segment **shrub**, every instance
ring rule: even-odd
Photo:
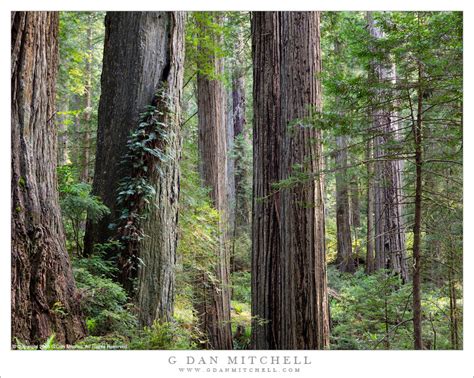
[[[128,298],[126,292],[119,284],[108,278],[115,270],[110,263],[103,260],[97,255],[93,255],[89,258],[75,259],[73,262],[73,269],[76,282],[82,296],[82,305],[86,318],[86,322],[90,335],[97,336],[101,336],[113,333],[117,333],[126,336],[130,336],[137,326],[136,316],[133,314],[132,305],[128,304]]]
[[[155,321],[151,327],[146,327],[140,332],[136,336],[129,345],[130,349],[155,350],[196,349],[195,336],[193,333],[193,329],[187,329],[174,322],[166,322],[162,323]]]

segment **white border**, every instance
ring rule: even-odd
[[[473,178],[472,174],[474,147],[472,99],[473,73],[473,36],[474,18],[470,1],[446,0],[417,1],[401,0],[388,2],[361,0],[356,2],[347,0],[317,1],[293,0],[289,1],[273,0],[204,1],[198,0],[150,1],[137,0],[119,3],[115,0],[84,0],[77,2],[19,0],[5,4],[5,0],[0,5],[0,86],[1,90],[0,165],[1,190],[0,231],[1,244],[0,257],[0,377],[46,377],[51,378],[62,377],[112,377],[116,378],[188,376],[192,374],[178,373],[175,365],[169,365],[167,361],[170,356],[184,357],[188,355],[197,356],[217,355],[224,359],[229,355],[308,355],[312,361],[311,368],[303,367],[297,377],[339,377],[390,378],[411,377],[449,378],[474,376],[473,311],[473,277],[470,273],[473,266],[474,233],[471,229],[473,222],[469,215],[474,214],[473,197]],[[465,103],[464,130],[465,153],[464,160],[466,168],[464,178],[465,187],[464,212],[465,243],[464,250],[464,288],[464,351],[319,351],[297,352],[236,351],[232,352],[146,351],[97,351],[19,352],[10,350],[10,119],[10,10],[364,10],[464,10]],[[289,377],[293,374],[263,374],[263,376]],[[191,375],[204,377],[222,375],[199,373]],[[235,373],[228,376],[247,376]]]

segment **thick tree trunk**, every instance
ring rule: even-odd
[[[406,259],[405,238],[401,204],[402,200],[401,191],[402,184],[400,163],[398,158],[392,155],[397,153],[392,147],[398,136],[398,124],[389,105],[385,105],[390,101],[388,90],[378,89],[375,108],[372,115],[373,119],[373,130],[376,135],[374,139],[375,176],[374,183],[375,207],[375,269],[387,269],[398,274],[405,283],[408,279],[408,271]],[[395,70],[392,63],[380,62],[374,62],[372,67],[375,84],[384,85],[395,80]],[[372,37],[378,39],[383,37],[383,33],[376,25],[368,11],[369,30]]]
[[[318,12],[284,12],[279,15],[281,19],[281,113],[282,121],[281,125],[283,145],[282,151],[281,180],[287,179],[295,173],[308,174],[309,180],[294,187],[282,190],[280,207],[281,211],[282,279],[282,308],[283,320],[280,326],[280,347],[287,349],[323,349],[329,347],[329,323],[325,252],[325,234],[322,171],[323,163],[320,131],[310,127],[303,118],[322,110],[321,82],[317,77],[321,71],[320,26],[320,17]]]
[[[12,12],[11,21],[12,40],[11,53],[11,71],[12,85],[11,89],[12,143],[12,217],[11,229],[12,241],[12,284],[11,289],[12,337],[28,343],[41,343],[55,332],[58,342],[71,343],[85,335],[85,326],[81,316],[79,298],[75,285],[68,254],[66,250],[57,189],[57,134],[54,124],[54,110],[56,78],[58,63],[58,12]]]
[[[120,161],[127,151],[126,143],[131,131],[138,125],[139,115],[152,101],[155,93],[161,84],[163,73],[169,70],[165,54],[168,49],[169,39],[166,25],[169,14],[165,12],[108,12],[105,21],[106,27],[102,77],[101,82],[102,91],[99,106],[97,142],[95,168],[93,186],[93,194],[100,197],[111,213],[96,224],[88,222],[85,238],[85,254],[92,253],[94,243],[105,243],[116,231],[109,229],[109,224],[116,222],[119,215],[116,202],[117,184],[121,178],[130,175],[131,167],[120,166]]]
[[[351,232],[349,194],[349,186],[347,180],[347,142],[345,136],[336,136],[336,151],[335,155],[336,171],[336,215],[337,237],[337,255],[336,262],[338,269],[342,272],[354,273],[356,269],[354,259],[352,252],[352,243]]]
[[[327,293],[324,230],[324,215],[322,173],[322,158],[320,132],[310,127],[305,127],[305,120],[312,112],[321,110],[321,87],[317,76],[321,69],[321,60],[318,12],[256,12],[252,20],[254,73],[254,188],[253,239],[253,271],[252,288],[253,292],[254,340],[257,349],[323,349],[329,347],[329,313]],[[296,173],[308,177],[304,181],[283,189],[275,195],[272,183],[287,179]]]
[[[143,231],[146,236],[141,243],[139,254],[143,262],[140,266],[138,278],[139,286],[138,290],[139,320],[142,325],[151,325],[155,319],[162,321],[170,321],[173,313],[177,235],[179,189],[179,161],[181,153],[180,125],[181,117],[180,105],[182,92],[184,65],[184,12],[168,12],[161,17],[162,22],[161,27],[168,31],[169,38],[166,50],[162,53],[165,57],[165,68],[162,77],[165,92],[164,97],[168,99],[166,107],[162,108],[164,115],[161,121],[166,124],[168,135],[165,149],[169,162],[160,165],[161,173],[153,170],[148,180],[154,185],[156,193],[149,206],[147,217],[143,225]]]
[[[279,16],[277,12],[253,12],[252,19],[253,94],[254,119],[253,124],[253,200],[252,223],[252,273],[251,277],[252,303],[252,344],[255,349],[277,349],[279,345],[278,340],[281,311],[280,289],[281,275],[281,245],[279,208],[280,204],[280,194],[273,189],[273,185],[279,182],[280,172],[281,137],[280,80],[280,51]]]
[[[198,140],[201,166],[200,168],[203,185],[210,189],[210,197],[213,205],[220,213],[219,227],[220,233],[219,242],[214,251],[215,263],[211,269],[215,280],[211,281],[205,274],[201,283],[205,289],[199,291],[199,296],[196,307],[198,314],[200,326],[207,336],[208,340],[207,348],[218,349],[232,349],[232,337],[231,330],[229,277],[230,273],[230,252],[228,244],[228,222],[227,171],[226,114],[225,116],[226,100],[225,91],[223,83],[219,78],[209,76],[200,71],[197,78],[198,122],[199,136]],[[214,75],[221,75],[223,71],[223,60],[210,51],[207,55],[209,65],[212,69]],[[217,44],[222,43],[221,35],[213,35]],[[201,26],[203,34],[207,32],[205,26]],[[222,22],[216,17],[215,22]]]
[[[116,202],[118,183],[126,177],[144,179],[156,190],[148,206],[144,202],[136,210],[145,217],[138,225],[145,236],[142,240],[132,247],[130,243],[124,242],[122,251],[112,251],[121,254],[119,264],[122,270],[121,278],[129,292],[133,292],[132,279],[138,276],[138,291],[139,319],[142,325],[150,325],[155,319],[168,320],[172,315],[174,288],[174,269],[176,248],[177,206],[179,187],[178,161],[180,154],[179,129],[179,104],[182,84],[183,48],[183,14],[179,12],[108,12],[105,21],[106,26],[103,68],[101,83],[102,91],[99,107],[99,119],[93,193],[99,196],[110,209],[112,213],[97,224],[88,223],[85,239],[85,251],[90,254],[95,243],[103,243],[122,232],[120,228],[109,228],[109,224],[120,225],[121,206]],[[131,133],[139,126],[140,114],[153,104],[163,114],[158,117],[166,129],[167,141],[158,136],[151,142],[150,148],[159,147],[168,157],[167,162],[152,160],[146,175],[142,177],[135,167],[120,163],[127,153],[127,142]],[[138,256],[143,262],[137,273],[137,260]],[[167,105],[162,100],[163,96],[169,98]],[[157,164],[162,173],[157,172]]]

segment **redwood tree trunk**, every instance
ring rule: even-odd
[[[400,163],[397,156],[393,156],[397,152],[391,147],[398,136],[398,124],[390,107],[390,92],[383,89],[377,89],[376,100],[380,104],[376,104],[372,115],[373,119],[373,130],[376,135],[374,139],[375,176],[374,181],[375,209],[375,269],[388,269],[398,274],[405,283],[408,279],[408,271],[406,259],[405,239],[402,215],[402,204],[401,188],[402,184]],[[391,63],[380,61],[375,61],[372,68],[376,85],[386,85],[390,82],[395,80],[395,69]],[[369,31],[372,37],[378,39],[383,37],[383,33],[375,23],[369,12],[368,16],[369,26]]]
[[[118,183],[126,177],[136,177],[140,174],[130,165],[120,164],[127,152],[127,142],[131,133],[138,127],[141,113],[151,104],[164,114],[158,118],[165,125],[168,139],[163,141],[159,135],[153,143],[158,144],[168,157],[167,162],[152,162],[144,178],[156,191],[149,205],[142,203],[137,211],[142,215],[147,212],[139,226],[145,237],[133,247],[125,241],[122,251],[113,251],[116,255],[121,253],[119,265],[122,269],[121,278],[128,291],[133,294],[132,279],[138,276],[138,292],[139,320],[142,325],[149,325],[156,319],[168,321],[172,314],[174,290],[174,273],[177,233],[177,205],[179,189],[178,161],[180,154],[179,129],[179,105],[182,83],[183,51],[183,14],[179,12],[108,12],[105,21],[105,45],[101,83],[102,91],[99,106],[99,119],[93,193],[101,198],[112,212],[97,224],[88,221],[85,239],[85,251],[90,254],[95,243],[103,243],[119,235],[122,207],[116,202]],[[169,97],[168,105],[164,105],[156,95],[157,91]],[[144,262],[138,269],[136,261],[138,257]],[[157,164],[162,173],[156,171]]]
[[[198,115],[198,125],[199,135],[198,140],[201,166],[200,167],[203,185],[210,189],[210,196],[213,206],[220,212],[219,229],[220,233],[219,242],[214,251],[215,263],[211,270],[216,280],[212,281],[204,274],[201,283],[205,289],[199,291],[199,296],[196,307],[198,314],[200,326],[207,336],[208,340],[207,348],[218,349],[232,349],[232,335],[231,330],[229,278],[230,274],[230,252],[228,244],[228,209],[227,186],[227,172],[226,105],[226,98],[223,82],[217,77],[210,77],[198,68],[197,85]],[[221,75],[223,71],[223,60],[210,51],[207,55],[209,65],[212,69],[214,75]],[[217,44],[223,43],[220,35],[213,35]],[[207,32],[205,26],[201,26],[203,34]],[[220,23],[220,20],[216,17],[214,22]]]
[[[108,12],[105,21],[106,30],[101,84],[102,90],[99,106],[96,155],[93,186],[93,194],[100,197],[111,213],[96,224],[88,223],[84,242],[86,255],[92,253],[94,243],[105,243],[116,232],[109,228],[109,224],[117,222],[118,214],[116,199],[116,191],[119,180],[130,174],[131,168],[119,164],[126,151],[126,142],[131,132],[137,125],[140,113],[152,102],[155,92],[162,81],[162,74],[169,69],[164,54],[167,50],[169,39],[166,27],[162,25],[169,16],[166,12]]]
[[[85,182],[89,182],[90,172],[89,174],[90,156],[91,123],[92,109],[92,68],[93,48],[92,31],[93,15],[91,12],[88,17],[89,23],[87,33],[87,44],[88,54],[85,71],[86,75],[84,107],[84,129],[79,131],[82,133],[82,151],[80,151],[81,163],[80,181]]]
[[[273,189],[273,184],[279,183],[280,171],[281,138],[280,81],[280,51],[279,16],[277,12],[253,12],[252,19],[253,95],[254,120],[253,125],[253,200],[252,223],[252,272],[251,276],[252,304],[252,344],[255,349],[277,349],[279,345],[278,340],[281,312],[280,289],[281,266],[280,262],[281,246],[279,206],[280,208],[280,194]]]
[[[168,163],[160,165],[161,172],[153,170],[148,180],[153,183],[156,193],[148,210],[148,214],[143,226],[145,237],[141,243],[139,255],[143,263],[139,267],[138,283],[138,303],[140,311],[139,321],[143,325],[151,325],[155,319],[162,321],[170,321],[173,313],[177,236],[179,187],[179,163],[181,147],[180,131],[181,113],[180,106],[182,90],[184,67],[184,12],[168,12],[161,17],[162,22],[160,26],[169,32],[169,40],[163,52],[165,59],[165,69],[169,69],[168,73],[163,71],[162,78],[165,83],[165,95],[168,99],[166,108],[162,108],[164,115],[161,121],[167,125],[168,133],[165,150],[169,159]]]
[[[374,243],[374,189],[373,185],[374,177],[373,179],[374,173],[373,162],[371,161],[373,157],[373,143],[372,136],[369,136],[367,143],[366,151],[367,171],[367,192],[366,196],[367,200],[367,224],[366,247],[366,266],[365,270],[367,274],[372,274],[375,270]]]
[[[347,145],[346,136],[336,136],[336,150],[335,156],[336,168],[336,215],[337,237],[337,257],[336,262],[338,269],[342,272],[347,272],[352,273],[356,271],[355,263],[352,251],[352,243],[350,217],[349,192],[347,169]]]
[[[59,204],[56,170],[57,164],[57,132],[54,122],[55,87],[58,62],[58,12],[12,12],[11,21],[12,40],[11,53],[11,90],[12,194],[12,217],[11,221],[12,255],[11,307],[12,311],[12,337],[28,343],[41,343],[54,332],[58,341],[64,343],[73,343],[85,335],[85,326],[81,315],[79,299],[65,245],[65,239]]]
[[[329,347],[329,313],[327,293],[324,231],[324,215],[322,173],[322,156],[320,132],[304,123],[306,119],[312,112],[321,110],[321,86],[317,76],[321,70],[321,57],[318,12],[256,12],[252,20],[254,72],[254,140],[255,144],[254,157],[253,270],[252,288],[253,292],[254,338],[255,348],[300,349],[323,349]],[[308,178],[282,190],[275,196],[271,183],[287,179],[295,172]]]
[[[249,172],[247,164],[246,145],[250,143],[248,139],[248,134],[245,129],[246,121],[245,113],[246,107],[244,45],[243,27],[239,28],[238,40],[235,47],[237,52],[232,74],[232,107],[234,164],[234,186],[235,190],[233,238],[233,257],[241,236],[250,232],[251,212],[251,202],[248,194],[247,183]],[[242,267],[235,265],[235,259],[231,270],[233,271]]]

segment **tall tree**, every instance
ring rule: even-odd
[[[54,122],[54,112],[58,63],[58,12],[12,12],[11,19],[12,44],[11,55],[12,175],[12,217],[11,221],[12,243],[12,284],[11,288],[12,336],[29,343],[41,343],[54,333],[60,342],[73,343],[85,334],[85,326],[81,316],[80,303],[65,245],[65,239],[59,205],[56,170],[57,162],[57,133]]]
[[[336,136],[336,150],[335,154],[336,168],[336,214],[337,236],[337,254],[336,263],[340,272],[355,272],[355,263],[352,250],[351,223],[351,216],[349,198],[349,187],[347,169],[347,135]]]
[[[366,263],[365,270],[367,274],[371,274],[375,271],[375,267],[374,244],[375,244],[374,233],[374,190],[373,181],[374,169],[372,160],[373,158],[373,141],[371,136],[369,136],[366,145],[366,158],[367,162],[366,166],[367,172],[366,198],[367,202],[367,209],[366,213],[367,223],[366,246]]]
[[[244,227],[250,223],[251,211],[251,204],[247,197],[246,184],[248,174],[249,174],[247,165],[245,145],[249,142],[248,133],[246,130],[246,94],[245,90],[246,80],[245,57],[245,51],[244,30],[241,23],[238,27],[236,44],[235,45],[236,54],[232,74],[232,93],[233,115],[234,132],[235,180],[235,209],[235,230],[234,237],[237,238]]]
[[[281,243],[279,224],[279,193],[274,193],[273,185],[279,182],[280,172],[280,162],[278,158],[281,152],[280,125],[281,121],[280,98],[280,55],[279,14],[275,12],[253,12],[252,17],[251,29],[252,35],[253,76],[253,105],[254,111],[253,134],[253,200],[252,223],[252,315],[253,319],[252,330],[252,344],[257,349],[275,349],[279,347],[278,336],[281,312],[279,280],[282,268],[280,263]]]
[[[214,256],[211,272],[212,280],[205,271],[199,284],[205,287],[199,291],[199,296],[196,307],[198,314],[200,326],[207,336],[208,340],[208,347],[215,349],[232,349],[232,339],[230,319],[230,292],[229,288],[230,272],[230,252],[228,242],[228,208],[227,185],[227,149],[226,126],[226,99],[224,85],[222,81],[223,67],[223,58],[218,56],[217,49],[213,45],[222,45],[222,36],[219,30],[223,19],[219,15],[207,14],[198,20],[198,25],[200,36],[211,35],[212,45],[203,44],[199,46],[201,53],[198,63],[197,86],[198,118],[198,142],[200,158],[200,171],[203,185],[210,189],[209,193],[212,204],[220,214],[219,228],[220,234],[218,244],[213,252]]]
[[[393,101],[389,87],[391,83],[395,82],[395,68],[389,57],[384,57],[385,59],[375,59],[372,63],[372,69],[373,84],[376,90],[374,109],[372,113],[372,130],[375,135],[374,140],[374,191],[375,201],[374,205],[375,221],[375,269],[388,269],[400,275],[405,283],[408,279],[408,271],[407,267],[404,228],[402,213],[402,184],[400,159],[397,155],[397,151],[394,145],[398,138],[399,123],[393,110]],[[369,11],[367,15],[369,32],[374,41],[378,41],[384,38],[384,33],[377,24]]]
[[[321,56],[318,12],[256,12],[252,19],[254,78],[254,193],[252,265],[253,272],[252,287],[254,326],[254,346],[259,349],[323,349],[329,347],[329,322],[325,254],[323,188],[321,175],[323,162],[319,131],[309,125],[309,118],[321,109],[321,93],[320,80],[316,77],[321,71]],[[274,184],[279,182],[280,191],[275,193]],[[283,185],[289,181],[292,185]]]
[[[93,194],[100,196],[112,213],[97,224],[88,221],[85,239],[85,253],[92,253],[94,244],[107,242],[111,237],[118,239],[122,246],[114,253],[120,255],[121,280],[129,292],[133,292],[132,280],[138,276],[138,291],[139,319],[142,324],[149,325],[154,319],[169,320],[173,310],[174,282],[174,270],[177,235],[177,208],[179,189],[178,161],[180,152],[179,131],[179,106],[182,83],[183,49],[183,14],[179,12],[108,12],[106,18],[106,30],[102,79],[102,92],[99,107],[99,120]]]
[[[336,174],[336,215],[337,237],[337,256],[336,263],[340,272],[355,272],[355,263],[352,248],[351,225],[351,214],[349,198],[349,193],[350,187],[347,166],[348,162],[347,139],[347,135],[336,135],[336,150],[334,154]],[[334,55],[341,55],[341,42],[336,38],[334,45]]]
[[[86,80],[84,88],[85,89],[84,100],[84,115],[83,119],[84,123],[84,127],[82,139],[83,139],[82,145],[81,164],[80,180],[84,182],[89,182],[90,171],[89,167],[90,163],[90,149],[91,127],[92,105],[92,80],[93,74],[92,70],[93,50],[93,24],[94,16],[92,12],[88,16],[87,39],[87,52],[85,72],[86,76]]]

